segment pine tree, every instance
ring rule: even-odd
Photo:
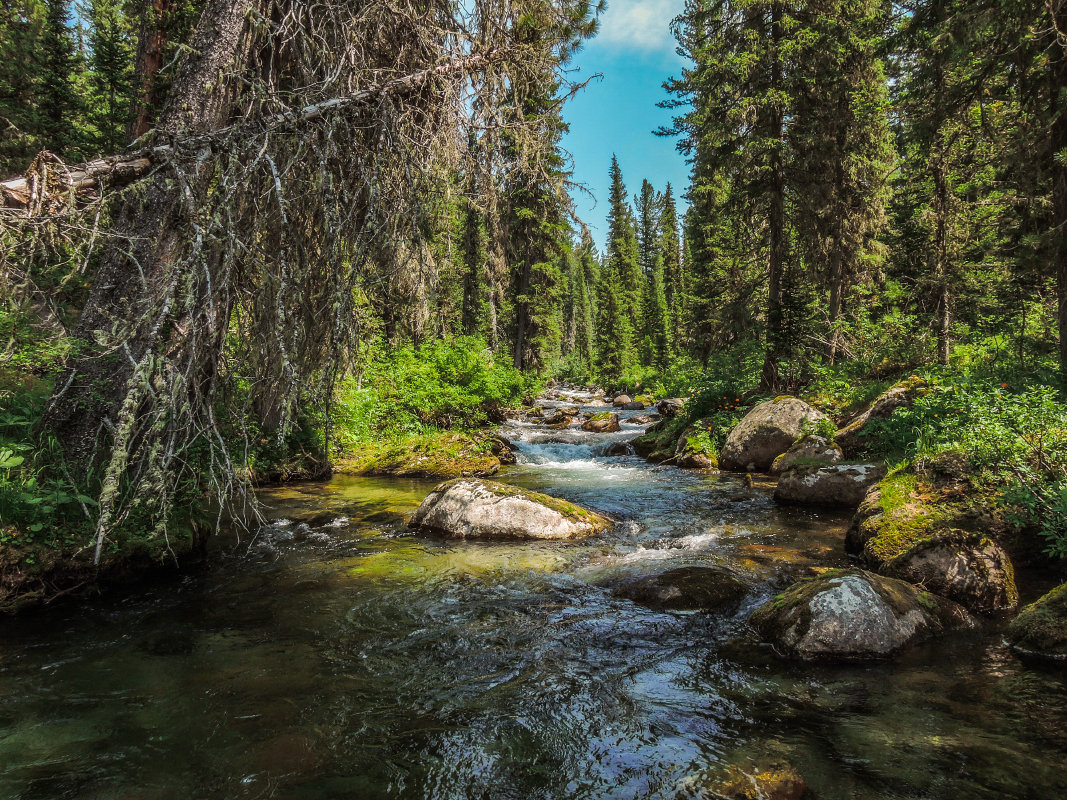
[[[620,343],[621,352],[618,357],[612,357],[611,362],[623,365],[614,377],[619,376],[631,366],[634,355],[632,338],[643,330],[643,299],[646,292],[646,280],[640,261],[636,222],[628,202],[626,189],[616,157],[613,155],[609,174],[611,182],[609,197],[608,234],[604,269],[615,277],[604,285],[610,284],[620,311],[626,318],[625,335],[621,340],[615,331],[621,329],[618,320],[612,323],[610,336]]]
[[[46,0],[46,19],[42,43],[43,55],[38,104],[41,123],[41,145],[64,159],[76,159],[83,154],[78,147],[77,130],[81,108],[74,86],[75,74],[78,64],[73,33],[70,28],[71,14],[69,0]]]
[[[686,306],[687,285],[681,253],[676,205],[671,184],[668,181],[664,193],[659,197],[660,215],[660,238],[658,249],[662,255],[664,292],[668,311],[668,328],[670,332],[670,349],[673,354],[676,343],[684,339],[684,332],[689,324]]]
[[[42,122],[37,104],[41,86],[43,45],[48,10],[42,0],[3,0],[0,4],[0,52],[6,55],[0,59],[0,169],[5,177],[25,170],[33,156],[41,149]]]
[[[90,0],[81,13],[89,20],[90,78],[92,93],[89,118],[95,130],[95,144],[98,151],[105,153],[117,152],[125,141],[134,95],[134,68],[135,48],[132,22],[125,12],[125,4],[120,0]]]

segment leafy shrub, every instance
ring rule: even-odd
[[[333,416],[336,439],[349,445],[387,435],[421,434],[432,430],[456,426],[473,427],[490,422],[499,409],[519,404],[525,395],[536,393],[540,388],[536,379],[522,375],[505,359],[495,358],[482,341],[475,338],[462,337],[434,342],[419,349],[405,347],[376,359],[367,365],[359,379],[349,378],[338,390]]]
[[[971,480],[977,485],[993,489],[1010,509],[1016,523],[1033,527],[1046,540],[1048,553],[1067,557],[1067,408],[1055,390],[1045,385],[1012,392],[1006,384],[991,386],[963,384],[938,388],[915,401],[914,407],[898,409],[891,417],[871,424],[873,449],[891,458],[926,459],[951,450],[965,456],[972,471]]]

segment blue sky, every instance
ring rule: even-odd
[[[562,143],[574,158],[574,179],[588,187],[594,198],[581,191],[572,191],[580,217],[589,226],[599,249],[603,250],[606,233],[608,174],[612,152],[616,153],[628,191],[633,195],[646,177],[661,192],[669,180],[678,198],[688,185],[688,166],[676,147],[676,138],[654,136],[651,131],[670,122],[671,111],[655,107],[657,102],[667,97],[661,85],[668,76],[678,75],[685,62],[675,53],[675,42],[669,31],[670,20],[683,10],[684,0],[608,0],[608,8],[600,19],[600,33],[574,57],[571,66],[580,70],[571,77],[579,81],[596,72],[602,73],[603,79],[595,80],[566,105],[564,115],[571,128]]]

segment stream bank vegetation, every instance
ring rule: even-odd
[[[48,58],[0,65],[0,561],[6,598],[28,593],[28,576],[68,563],[77,581],[55,580],[46,593],[80,582],[97,567],[191,552],[219,522],[221,510],[259,480],[326,476],[335,464],[390,473],[418,470],[418,459],[471,461],[472,473],[494,441],[474,431],[531,398],[551,377],[646,397],[685,396],[685,413],[663,421],[649,435],[661,461],[675,456],[683,433],[687,454],[714,459],[730,431],[758,401],[795,394],[825,413],[835,428],[899,381],[924,380],[929,391],[870,428],[861,445],[864,457],[918,474],[943,454],[959,454],[970,491],[1057,559],[1067,554],[1067,6],[1038,2],[919,0],[910,3],[691,0],[672,25],[688,64],[667,82],[675,138],[692,165],[690,187],[654,186],[648,179],[632,196],[616,160],[610,166],[607,237],[602,253],[581,221],[573,218],[561,104],[579,89],[565,68],[601,10],[585,0],[314,6],[270,0],[199,0],[138,16],[134,3],[91,2],[75,23],[67,0],[18,0],[0,23],[3,51],[32,49]]]

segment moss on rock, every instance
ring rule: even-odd
[[[1052,590],[1035,602],[1025,607],[1021,613],[1008,626],[1007,637],[1010,644],[1020,654],[1058,661],[1067,661],[1067,582]]]
[[[501,466],[501,457],[493,453],[494,449],[500,450],[499,441],[488,435],[475,435],[459,432],[445,431],[436,433],[407,437],[400,440],[365,444],[335,465],[334,471],[342,474],[377,475],[439,479],[461,477],[482,477],[495,474]]]

